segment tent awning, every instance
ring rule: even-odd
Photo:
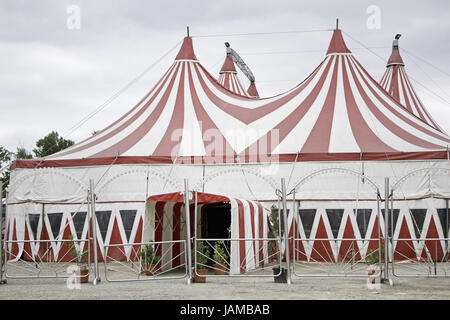
[[[157,195],[153,195],[148,198],[147,197],[147,201],[163,202],[169,202],[184,203],[184,193],[178,192],[173,193],[169,193]],[[210,193],[197,192],[197,203],[208,203],[223,202],[227,202],[231,200],[229,198],[221,195],[209,194]],[[194,192],[190,190],[191,196],[189,201],[194,203]]]

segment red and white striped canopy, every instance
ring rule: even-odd
[[[249,97],[250,95],[245,90],[238,77],[236,69],[233,61],[231,56],[227,56],[223,65],[219,73],[218,81],[222,86],[236,94],[245,96]]]
[[[404,67],[405,65],[400,55],[398,46],[393,46],[392,53],[387,63],[386,70],[380,81],[380,85],[393,96],[395,100],[405,107],[408,111],[412,113],[429,125],[442,132],[442,130],[431,116],[424,106],[416,93],[406,72]]]
[[[355,58],[346,46],[340,30],[334,30],[325,59],[303,82],[287,92],[270,98],[258,99],[237,95],[224,88],[198,61],[193,50],[192,38],[186,37],[174,63],[151,91],[136,105],[119,119],[95,135],[45,159],[36,161],[38,166],[69,166],[134,163],[164,163],[198,161],[213,163],[282,161],[360,160],[427,159],[446,158],[446,150],[450,140],[449,136],[437,129],[429,126],[400,104],[378,84]],[[27,161],[17,161],[15,167],[30,167],[34,163]]]

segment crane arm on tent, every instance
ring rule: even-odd
[[[241,70],[249,80],[251,84],[254,84],[255,80],[255,78],[252,72],[239,55],[231,48],[229,43],[225,41],[227,56],[231,56],[233,60],[233,61]]]

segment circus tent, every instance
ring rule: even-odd
[[[239,79],[237,73],[234,63],[231,56],[227,56],[223,65],[220,71],[218,80],[221,85],[227,89],[235,93],[236,94],[245,96],[249,97],[250,96],[244,88]]]
[[[387,91],[402,105],[410,112],[437,130],[442,131],[442,130],[422,103],[413,86],[405,70],[405,65],[401,56],[398,43],[398,39],[395,39],[393,45],[392,52],[386,66],[386,70],[380,81],[380,85]]]
[[[125,234],[125,227],[120,222],[125,211],[132,211],[136,217],[144,217],[146,208],[146,200],[149,195],[181,191],[181,180],[186,177],[193,182],[193,189],[234,198],[258,201],[269,210],[277,201],[275,189],[279,188],[280,178],[288,178],[288,187],[297,189],[295,202],[301,201],[305,216],[289,214],[290,233],[299,232],[305,239],[347,237],[370,238],[380,222],[376,216],[375,189],[382,187],[384,176],[395,180],[415,170],[425,170],[415,176],[414,182],[404,185],[402,196],[405,200],[398,212],[396,234],[407,230],[413,238],[410,208],[425,209],[422,234],[445,234],[445,228],[438,211],[445,206],[442,199],[449,199],[448,176],[444,175],[432,183],[427,183],[427,168],[448,169],[448,152],[449,136],[424,122],[385,91],[355,58],[344,42],[341,31],[334,30],[325,58],[305,80],[287,92],[269,98],[257,99],[236,94],[222,86],[202,65],[194,53],[192,38],[186,37],[172,65],[154,87],[129,111],[105,129],[67,149],[43,159],[17,161],[12,165],[11,184],[9,195],[9,238],[25,239],[28,214],[43,211],[51,213],[61,212],[63,219],[70,220],[71,214],[85,198],[88,179],[97,180],[98,211],[108,212],[110,222],[104,226],[104,243],[108,244],[115,231]],[[132,223],[131,238],[121,237],[121,242],[135,241],[139,223],[136,219]],[[300,187],[300,183],[317,172],[330,173]],[[358,216],[361,212],[367,222],[361,230]],[[343,173],[357,172],[357,176],[341,177]],[[302,224],[309,232],[294,229]],[[311,258],[311,250],[305,249],[305,255]],[[357,207],[348,205],[356,200]],[[339,256],[339,248],[332,254]],[[314,248],[314,242],[307,242]]]
[[[360,160],[360,154],[372,160],[446,158],[446,152],[450,139],[446,134],[425,124],[386,93],[354,57],[344,42],[340,30],[335,30],[325,58],[305,81],[285,93],[270,98],[252,99],[236,95],[225,89],[210,75],[197,59],[193,50],[192,38],[186,38],[173,64],[157,84],[135,107],[109,126],[95,135],[45,159],[16,161],[12,168],[55,167],[110,164],[114,158],[116,163],[170,163],[189,160],[193,157],[200,157],[202,161],[221,163],[235,162],[234,157],[238,154],[244,162],[264,162],[264,157],[278,155],[281,161],[293,161],[297,154],[304,155],[310,160]],[[210,146],[207,131],[213,129],[220,143]]]

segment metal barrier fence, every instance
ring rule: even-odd
[[[233,239],[227,238],[213,239],[196,238],[194,246],[194,269],[196,277],[273,277],[280,276],[282,272],[282,255],[281,244],[282,240],[279,238],[237,238]],[[243,247],[244,251],[237,252],[237,247]],[[206,270],[206,274],[198,273],[200,269]],[[279,269],[273,273],[271,268]],[[271,274],[266,273],[268,268]],[[214,270],[214,274],[210,273]]]
[[[397,277],[430,277],[434,278],[445,277],[450,277],[450,250],[448,244],[449,238],[399,238],[397,239],[393,238],[393,243],[392,247],[396,246],[391,252],[391,262],[392,274]],[[415,241],[416,246],[413,245]]]
[[[93,270],[94,275],[93,284],[96,285],[100,280],[98,269],[97,247],[96,228],[91,228],[91,223],[88,223],[87,230],[87,239],[63,239],[51,240],[47,239],[31,240],[3,240],[2,247],[3,251],[1,260],[4,264],[4,272],[6,279],[30,279],[71,278],[86,282]],[[94,193],[94,183],[91,178],[87,197],[88,219],[94,226],[96,225],[95,204],[96,197]],[[43,218],[46,214],[42,208],[41,222],[45,223]],[[6,221],[8,218],[8,211],[6,214]],[[87,203],[83,202],[80,207]]]
[[[368,271],[370,275],[375,266],[381,271],[383,267],[383,247],[379,245],[380,238],[363,239],[351,238],[340,238],[332,240],[328,239],[308,239],[294,238],[293,263],[293,274],[298,277],[368,277]],[[369,249],[370,244],[376,243],[377,247]]]
[[[88,278],[90,273],[91,262],[91,253],[89,247],[89,240],[85,239],[83,240],[5,240],[5,247],[4,255],[5,267],[5,274],[6,278],[15,279],[45,278]],[[60,251],[64,248],[66,252],[62,255],[55,258],[53,249],[60,243]],[[78,274],[74,273],[77,269],[80,270],[82,266],[87,266],[87,272]],[[82,250],[82,243],[87,243],[88,250]],[[20,251],[20,257],[13,251]],[[23,246],[23,250],[19,250],[19,245]]]
[[[140,281],[159,280],[182,279],[187,277],[189,272],[188,268],[187,259],[186,240],[175,240],[171,241],[148,242],[124,244],[116,244],[104,245],[105,259],[104,258],[105,278],[108,282],[119,282]],[[175,255],[171,254],[176,250],[173,250],[176,245],[178,251]],[[183,271],[185,272],[180,275],[173,275]],[[161,252],[160,256],[155,255],[157,252]],[[124,262],[123,257],[128,257]],[[119,277],[124,274],[124,278]]]

